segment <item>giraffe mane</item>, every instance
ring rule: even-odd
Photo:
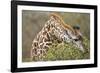
[[[56,13],[51,13],[51,17],[52,16],[59,22],[60,22],[62,27],[67,30],[68,29],[72,31],[74,33],[75,33],[74,29],[73,29],[71,25],[70,27],[70,25],[65,23],[62,18],[61,16],[60,16]]]

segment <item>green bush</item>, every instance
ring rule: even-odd
[[[47,50],[47,54],[46,57],[42,60],[46,61],[50,61],[61,60],[71,60],[84,59],[89,59],[90,57],[90,51],[89,46],[90,48],[89,41],[89,40],[84,37],[83,41],[83,45],[84,45],[85,52],[83,52],[80,50],[78,50],[80,49],[76,47],[71,43],[67,43],[67,44],[63,42],[64,43],[58,43],[56,42],[52,44],[52,47],[51,45],[48,51]]]
[[[59,43],[55,40],[55,41],[50,47],[47,52],[46,56],[41,60],[37,60],[37,61],[50,61],[63,60],[77,60],[82,59],[80,60],[85,59],[89,59],[90,57],[90,43],[88,39],[84,37],[83,40],[84,50],[86,51],[82,52],[81,50],[78,50],[80,49],[76,47],[71,43],[63,43],[65,42]],[[24,61],[22,62],[31,62],[30,58],[26,58],[22,60]],[[35,62],[36,60],[32,60]]]

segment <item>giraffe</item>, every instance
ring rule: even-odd
[[[49,19],[45,24],[41,31],[37,34],[32,43],[31,54],[31,60],[35,59],[34,60],[36,61],[44,59],[42,58],[45,57],[46,53],[48,50],[50,46],[51,44],[52,46],[52,43],[56,40],[59,42],[65,42],[69,43],[71,42],[75,44],[76,47],[77,45],[78,49],[79,47],[81,51],[85,51],[84,50],[82,43],[82,35],[79,29],[81,28],[75,26],[73,27],[68,24],[65,23],[60,16],[54,13],[52,13],[51,15],[50,13],[50,17]]]

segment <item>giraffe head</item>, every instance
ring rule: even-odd
[[[56,14],[51,14],[51,18],[53,22],[52,23],[51,25],[53,25],[53,30],[52,28],[53,35],[55,35],[57,39],[58,39],[67,43],[68,43],[72,42],[73,44],[79,48],[80,48],[80,50],[84,51],[84,47],[82,43],[82,35],[80,31],[80,27],[78,26],[73,26],[73,27],[65,23],[64,22],[61,17]]]

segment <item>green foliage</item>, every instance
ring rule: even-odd
[[[82,52],[83,51],[79,50],[79,48],[78,48],[71,43],[63,43],[65,42],[59,43],[55,40],[56,41],[52,44],[47,52],[46,56],[41,60],[36,60],[39,61],[50,61],[63,60],[77,60],[82,59],[80,60],[85,59],[89,59],[90,57],[90,43],[88,39],[84,37],[83,40],[84,50],[86,51]],[[30,58],[26,58],[22,60],[24,61],[22,62],[31,62]],[[35,60],[32,61],[37,62]]]
[[[89,45],[89,40],[88,40],[84,37],[83,43],[85,50],[85,52],[83,52],[80,50],[78,50],[80,49],[76,47],[71,43],[66,43],[68,44],[64,43],[56,43],[58,42],[54,43],[53,44],[49,49],[45,58],[44,59],[45,61],[49,61],[52,60],[50,61],[59,60],[71,60],[84,59],[89,59],[90,58]]]

